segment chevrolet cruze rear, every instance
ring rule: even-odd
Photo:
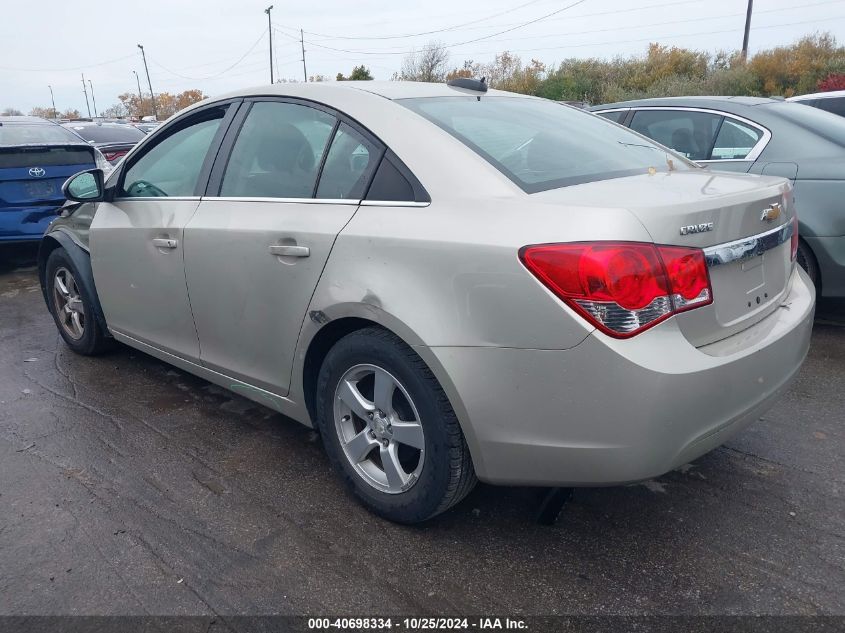
[[[498,484],[605,485],[651,478],[705,453],[757,418],[790,383],[808,350],[815,290],[795,264],[797,225],[789,182],[779,178],[708,173],[647,139],[595,116],[547,101],[487,90],[482,82],[446,85],[363,82],[346,84],[264,87],[196,105],[155,131],[124,159],[102,188],[95,173],[65,186],[80,208],[53,224],[42,249],[40,269],[47,303],[67,344],[81,353],[99,353],[113,337],[317,428],[336,470],[365,505],[389,519],[405,522],[423,521],[460,501],[478,479]]]

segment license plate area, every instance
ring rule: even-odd
[[[36,199],[51,199],[55,197],[56,193],[56,187],[52,181],[33,181],[24,183],[24,190],[29,198]]]

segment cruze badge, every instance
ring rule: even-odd
[[[680,227],[680,234],[685,235],[706,232],[714,230],[714,222],[708,222],[706,223],[702,223],[684,226]]]
[[[46,172],[43,168],[39,167],[33,167],[28,170],[30,171],[29,172],[30,176],[39,178],[45,176]]]
[[[780,203],[774,203],[764,210],[761,215],[761,221],[772,222],[779,218],[781,214],[782,209]]]

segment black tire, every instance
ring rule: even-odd
[[[45,268],[48,306],[58,330],[64,341],[71,350],[79,354],[88,356],[99,355],[111,349],[114,340],[106,336],[95,315],[93,307],[94,301],[85,284],[80,281],[81,277],[78,270],[64,248],[60,247],[51,252],[47,260]],[[75,339],[65,327],[60,319],[60,315],[63,311],[62,306],[58,305],[59,300],[56,289],[56,279],[57,273],[62,270],[67,271],[73,276],[76,294],[81,302],[82,324],[82,335]]]
[[[821,281],[819,267],[814,255],[806,243],[800,238],[796,258],[798,264],[805,270],[815,286],[817,291],[821,291]]]
[[[413,350],[393,333],[377,327],[355,331],[336,343],[326,356],[319,374],[316,389],[316,421],[332,465],[363,504],[375,513],[392,521],[409,524],[421,522],[443,512],[463,499],[477,482],[469,451],[458,421],[446,395],[426,364]],[[335,423],[334,401],[340,380],[352,368],[363,364],[374,365],[392,374],[407,392],[416,407],[424,434],[424,459],[421,471],[412,486],[405,491],[393,494],[376,489],[355,469],[344,451]]]

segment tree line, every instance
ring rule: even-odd
[[[506,51],[496,55],[492,62],[482,64],[467,59],[458,67],[451,65],[448,50],[439,42],[432,42],[404,58],[401,71],[394,74],[393,79],[442,82],[457,77],[485,77],[490,87],[558,100],[580,101],[596,104],[650,97],[701,95],[762,96],[789,96],[811,92],[845,88],[845,47],[839,46],[834,36],[828,33],[809,35],[792,44],[759,51],[749,59],[744,59],[739,51],[720,51],[714,54],[703,51],[651,43],[644,55],[616,57],[610,60],[595,58],[569,58],[553,66],[536,59],[525,62],[518,56]]]
[[[525,62],[518,55],[505,51],[486,64],[465,59],[459,66],[452,65],[448,49],[442,43],[432,42],[404,57],[400,71],[392,75],[393,80],[442,82],[459,77],[485,77],[490,87],[557,100],[579,101],[596,104],[650,97],[709,95],[755,96],[788,96],[818,91],[845,89],[845,50],[831,33],[816,33],[802,38],[794,43],[760,51],[747,60],[737,51],[721,51],[714,53],[652,43],[643,55],[618,56],[611,59],[589,58],[571,58],[549,65],[535,58]],[[100,112],[105,117],[142,117],[154,114],[150,97],[127,92],[118,96],[119,102]],[[161,120],[206,97],[201,90],[192,89],[174,95],[166,92],[156,94],[156,109]],[[60,113],[49,108],[36,107],[29,114],[49,118],[81,118],[81,113],[73,108]],[[335,81],[370,80],[374,77],[365,65],[354,66],[350,74],[337,73]],[[312,75],[308,81],[330,81],[325,75]],[[18,109],[6,108],[0,115],[23,114]]]

